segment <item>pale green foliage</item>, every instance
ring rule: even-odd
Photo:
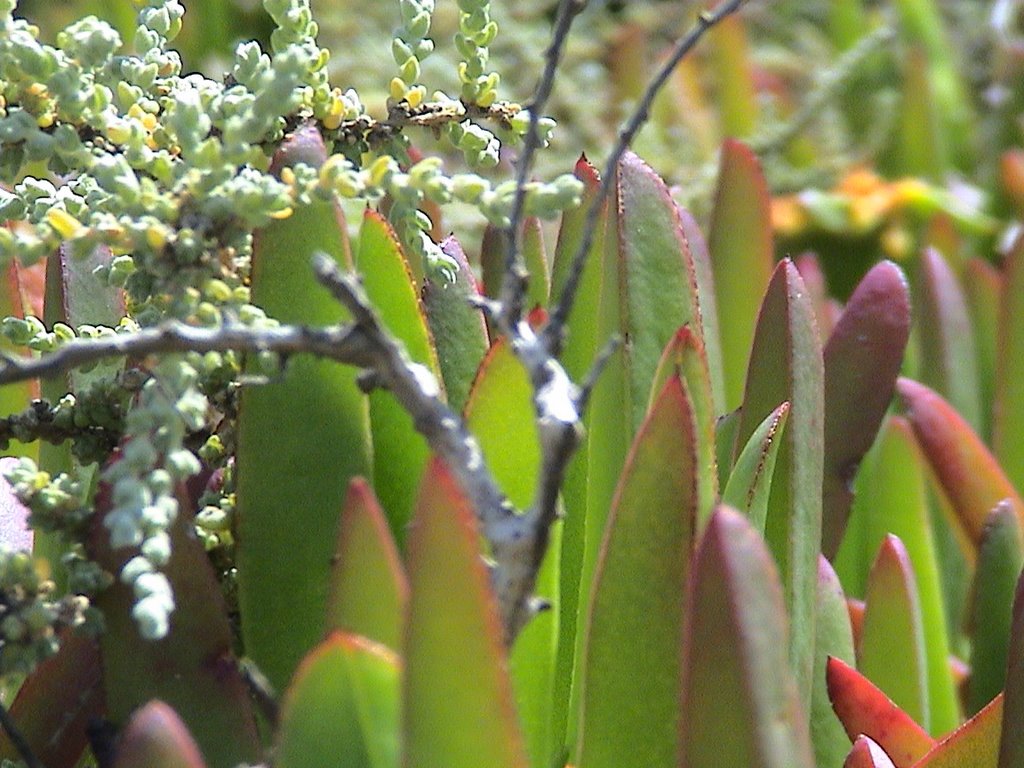
[[[46,326],[37,318],[7,318],[0,327],[8,341],[45,354],[70,341],[130,331],[171,318],[211,328],[225,324],[272,325],[277,322],[249,303],[248,279],[254,231],[316,200],[347,199],[376,203],[390,198],[389,216],[402,242],[430,276],[451,277],[456,267],[429,236],[434,224],[421,208],[426,204],[468,203],[493,224],[508,226],[516,185],[477,173],[498,165],[502,142],[516,144],[526,132],[530,116],[517,105],[498,101],[498,75],[485,70],[497,30],[487,0],[458,1],[459,98],[435,91],[428,102],[420,64],[434,49],[430,34],[434,0],[399,0],[402,24],[390,46],[400,74],[390,82],[389,114],[372,117],[357,92],[332,86],[308,0],[263,0],[275,26],[268,52],[255,42],[240,43],[224,79],[182,73],[181,58],[169,45],[180,31],[185,7],[175,0],[148,0],[140,4],[131,50],[110,25],[91,16],[66,27],[53,47],[40,42],[37,28],[14,16],[15,3],[0,3],[0,178],[10,186],[0,192],[0,218],[20,223],[0,231],[0,261],[16,256],[27,264],[65,244],[78,254],[106,245],[113,257],[101,273],[109,283],[126,289],[130,314],[118,328]],[[174,599],[162,570],[170,555],[169,527],[179,512],[175,486],[199,470],[199,459],[184,446],[186,437],[207,427],[215,408],[232,407],[224,394],[237,388],[241,371],[238,356],[230,354],[167,356],[129,390],[115,380],[92,392],[132,406],[114,419],[82,392],[58,403],[47,416],[74,425],[91,418],[122,436],[120,453],[100,474],[109,487],[112,508],[104,519],[114,547],[135,546],[140,552],[119,575],[136,593],[135,617],[144,635],[157,638],[166,633]],[[305,121],[314,121],[337,151],[320,169],[300,164],[277,176],[269,172],[269,158],[286,133]],[[549,217],[580,202],[581,185],[566,174],[552,181],[527,184],[524,212]],[[410,162],[408,133],[426,125],[466,159],[468,172],[447,174],[437,156]],[[198,521],[208,547],[223,546],[233,504],[228,495],[205,506]],[[74,454],[83,461],[101,460],[110,446],[78,440]],[[42,482],[44,488],[86,487],[77,477]],[[539,138],[546,145],[555,124],[542,118]],[[223,458],[231,450],[207,444],[206,453]],[[34,510],[50,491],[25,496]],[[27,412],[19,423],[29,432],[33,415]],[[272,371],[277,360],[257,361]]]

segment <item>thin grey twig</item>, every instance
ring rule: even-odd
[[[6,734],[22,759],[29,768],[46,768],[35,754],[27,739],[14,722],[5,706],[0,703],[0,726]]]
[[[522,300],[525,293],[527,276],[520,259],[520,231],[524,213],[525,197],[525,187],[540,140],[538,127],[540,118],[553,88],[555,76],[573,21],[586,5],[586,0],[560,0],[551,40],[545,52],[545,65],[529,108],[530,118],[517,164],[516,189],[507,234],[507,250],[501,299],[505,313],[512,324],[518,322],[522,313]]]
[[[546,345],[556,357],[560,354],[564,340],[566,325],[573,306],[587,256],[591,247],[601,210],[614,182],[617,166],[638,132],[647,120],[654,100],[674,69],[692,50],[708,30],[741,8],[747,0],[725,0],[712,11],[702,12],[693,28],[675,44],[671,54],[648,84],[636,108],[619,132],[618,139],[606,162],[597,194],[588,211],[580,242],[574,255],[563,290],[542,333]]]

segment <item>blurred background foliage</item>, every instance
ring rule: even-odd
[[[904,260],[945,233],[958,241],[959,258],[988,254],[1010,235],[997,222],[1015,214],[1024,197],[1024,166],[1004,151],[1021,143],[1023,47],[1020,0],[751,0],[742,14],[715,29],[704,45],[678,68],[655,105],[651,121],[635,142],[635,150],[668,181],[677,200],[704,222],[711,205],[722,138],[742,138],[760,156],[771,190],[778,255],[814,250],[821,256],[834,294],[844,298],[866,267],[882,256]],[[704,4],[685,0],[591,0],[574,27],[548,112],[560,123],[551,150],[540,155],[535,173],[544,179],[568,170],[581,152],[600,165],[620,123],[674,39],[687,29]],[[322,45],[331,50],[332,83],[357,90],[372,113],[383,117],[393,65],[386,52],[399,18],[398,3],[381,0],[312,0]],[[501,95],[510,100],[526,101],[536,82],[555,16],[556,0],[518,0],[492,3],[500,34],[491,48],[493,69],[502,74]],[[214,76],[226,69],[227,54],[241,40],[268,40],[270,22],[256,0],[208,0],[188,4],[180,44],[186,67]],[[18,12],[38,22],[47,40],[71,20],[91,12],[116,24],[130,40],[135,11],[128,0],[21,1]],[[457,94],[457,3],[438,0],[431,33],[437,49],[424,63],[422,83]],[[473,243],[483,223],[455,211],[434,232],[456,231]],[[427,134],[413,139],[426,152],[440,151]]]

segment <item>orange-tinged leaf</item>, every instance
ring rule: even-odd
[[[361,478],[352,478],[342,510],[327,613],[326,628],[328,632],[337,629],[360,635],[396,650],[400,647],[401,630],[408,593],[408,586],[402,564],[385,516],[368,484]]]
[[[1024,516],[1024,503],[986,446],[960,415],[939,395],[924,385],[902,377],[897,384],[897,390],[907,409],[907,414],[922,448],[942,487],[953,506],[966,533],[975,544],[980,541],[988,514],[1002,499],[1009,499],[1018,516]]]
[[[1003,696],[999,695],[977,714],[939,742],[933,749],[914,765],[913,768],[997,768],[999,757],[999,746],[1002,727],[1003,712]]]
[[[580,768],[626,768],[676,764],[679,757],[679,653],[683,624],[683,588],[688,560],[697,524],[697,450],[693,406],[680,378],[674,374],[667,382],[633,444],[613,505],[596,571],[586,639],[581,732],[577,762]]]
[[[725,410],[732,410],[740,405],[743,395],[747,361],[753,339],[758,310],[772,274],[774,259],[768,188],[762,171],[754,153],[739,141],[727,138],[722,147],[719,181],[708,239],[708,245],[713,269],[725,390]]]
[[[682,768],[719,768],[723,766],[759,766],[763,768],[808,768],[814,764],[807,721],[786,655],[787,646],[785,613],[779,576],[765,543],[741,513],[720,505],[711,516],[693,557],[688,578],[682,652],[681,711]]]
[[[834,657],[828,660],[827,679],[829,694],[836,712],[852,742],[859,734],[865,734],[877,742],[890,757],[897,768],[907,768],[927,753],[937,743],[913,719],[897,706],[878,688],[854,668]]]
[[[527,763],[515,713],[496,606],[487,573],[481,557],[479,536],[471,508],[448,470],[435,458],[425,472],[409,542],[408,568],[410,596],[404,648],[404,765],[408,768],[480,768],[523,768]]]
[[[880,746],[868,736],[860,735],[856,739],[844,763],[842,768],[896,768],[893,762]]]

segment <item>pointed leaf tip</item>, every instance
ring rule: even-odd
[[[868,735],[877,742],[891,758],[897,768],[907,768],[923,756],[934,746],[935,742],[913,719],[891,701],[884,693],[853,667],[834,657],[829,657],[826,675],[829,694],[835,711],[852,741],[862,734]]]
[[[844,763],[842,768],[896,768],[895,764],[878,744],[868,736],[860,735],[856,740]]]
[[[153,700],[134,713],[119,738],[114,768],[205,768],[205,763],[193,738],[182,721],[171,707],[159,700]]]
[[[976,544],[980,542],[989,513],[1001,500],[1008,499],[1020,519],[1024,519],[1024,502],[992,454],[966,421],[950,404],[937,393],[919,382],[901,377],[897,382],[897,391],[904,403],[907,415],[920,444],[946,495],[952,504],[966,532]]]

